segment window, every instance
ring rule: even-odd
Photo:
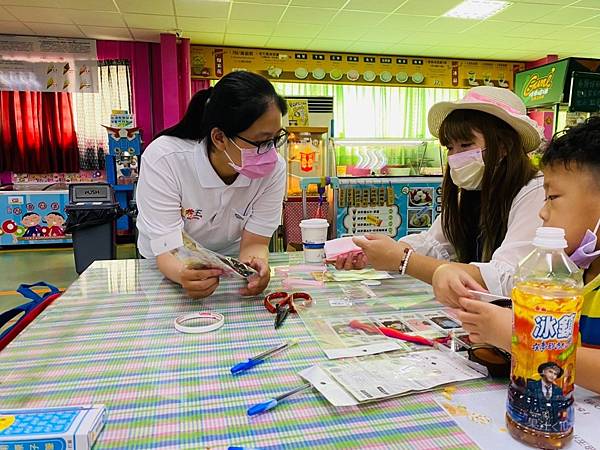
[[[334,96],[335,137],[386,137],[427,138],[431,136],[427,127],[427,113],[433,104],[442,101],[454,101],[463,97],[466,91],[462,89],[369,86],[273,82],[275,88],[284,96]]]

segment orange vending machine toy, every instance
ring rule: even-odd
[[[333,143],[331,137],[333,133],[333,97],[301,97],[287,96],[288,111],[283,120],[284,126],[289,133],[288,142],[282,153],[287,162],[287,187],[283,212],[283,248],[302,248],[301,234],[299,225],[304,215],[302,205],[302,181],[309,179],[322,179],[334,175],[335,164]],[[332,222],[333,216],[329,209],[332,194],[330,187],[320,187],[317,182],[306,187],[306,214],[309,219],[318,216],[327,218]]]
[[[319,178],[328,175],[328,163],[327,159],[328,141],[328,127],[310,127],[290,126],[286,129],[289,132],[288,143],[285,154],[288,169],[287,186],[287,197],[300,197],[302,194],[300,183],[302,178]],[[317,195],[316,187],[308,194]]]
[[[288,168],[287,183],[287,194],[284,203],[284,214],[283,218],[284,234],[284,243],[286,247],[293,246],[301,246],[301,236],[299,224],[304,217],[302,202],[302,180],[313,179],[324,179],[329,176],[332,165],[333,152],[329,137],[329,128],[324,126],[288,126],[287,131],[289,132],[288,143],[285,150],[285,156]],[[312,184],[307,187],[306,214],[308,218],[320,217],[329,219],[331,224],[332,216],[329,206],[330,193],[323,187],[320,193],[318,184]]]

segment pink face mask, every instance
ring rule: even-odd
[[[257,153],[257,147],[249,148],[240,148],[234,141],[230,139],[230,141],[241,151],[241,166],[235,164],[226,151],[225,154],[229,160],[229,165],[237,172],[251,179],[257,179],[262,178],[270,174],[274,169],[278,159],[274,143],[269,150],[264,153],[260,154]]]
[[[578,248],[570,255],[570,259],[579,267],[583,269],[588,269],[593,261],[600,256],[600,250],[595,250],[597,242],[597,236],[596,234],[600,225],[600,219],[597,223],[594,231],[587,230]]]

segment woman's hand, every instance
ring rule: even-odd
[[[248,278],[248,285],[244,288],[240,290],[240,294],[244,296],[253,296],[262,293],[267,287],[270,281],[270,269],[267,261],[263,260],[264,259],[253,257],[247,264],[258,272],[257,273]]]
[[[188,296],[198,299],[208,297],[215,291],[219,284],[219,278],[224,272],[220,269],[197,269],[183,268],[180,273],[180,284]]]
[[[397,271],[400,263],[404,256],[404,250],[408,245],[381,234],[370,234],[372,235],[361,236],[353,238],[354,243],[363,250],[364,255],[360,260],[357,256],[357,263],[348,264],[347,259],[340,268],[336,261],[336,268],[352,269],[365,268],[367,261],[374,268],[378,270]]]
[[[459,300],[460,297],[470,297],[469,289],[483,292],[487,291],[478,283],[464,270],[451,264],[442,264],[434,271],[432,279],[432,285],[436,299],[441,303],[445,305],[457,308],[461,307]]]

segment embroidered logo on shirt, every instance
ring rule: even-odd
[[[183,219],[188,220],[198,220],[202,218],[203,217],[202,210],[203,209],[183,208],[181,210],[181,215]]]

